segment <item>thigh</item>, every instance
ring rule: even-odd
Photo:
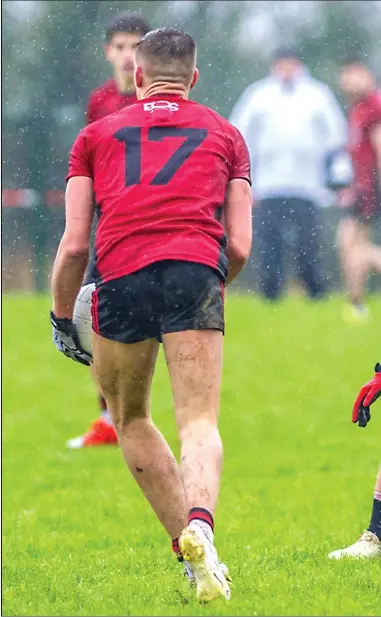
[[[280,198],[267,198],[259,201],[255,212],[257,234],[262,235],[263,234],[270,234],[279,233],[281,224],[280,219],[280,214],[286,201]]]
[[[131,274],[99,285],[93,295],[92,308],[93,328],[96,333],[103,337],[117,342],[130,344],[153,338],[158,338],[160,334],[161,314],[161,294],[160,283],[154,266],[137,271]]]
[[[175,413],[179,430],[200,415],[208,421],[215,423],[217,419],[220,396],[222,364],[222,352],[224,321],[224,286],[218,274],[212,269],[201,264],[181,262],[167,262],[164,269],[162,286],[164,298],[163,325],[162,339],[174,398]]]
[[[368,224],[364,223],[358,218],[354,216],[350,216],[349,213],[344,217],[342,218],[339,224],[337,234],[337,240],[341,249],[345,251],[350,251],[355,248],[359,247],[369,242],[370,234],[370,227]]]
[[[222,355],[223,337],[222,332],[215,330],[205,330],[201,331],[188,331],[163,335],[163,343],[173,394],[176,419],[179,432],[193,421],[201,418],[208,422],[215,424],[217,422],[220,398],[222,371]]]
[[[224,331],[224,284],[218,273],[208,266],[199,263],[178,261],[167,261],[161,263],[162,315],[162,335],[170,333],[192,330],[217,330]]]
[[[321,211],[319,206],[308,200],[296,199],[293,202],[293,210],[297,231],[298,238],[297,242],[299,250],[308,254],[309,250],[313,250],[320,248],[320,244],[322,225]]]
[[[278,198],[261,200],[258,205],[255,215],[255,236],[258,242],[259,258],[262,263],[278,262],[281,257],[282,251],[282,231],[285,220],[283,216],[282,210],[284,210],[285,203],[283,199]]]
[[[94,333],[93,346],[93,358],[96,377],[112,415],[116,427],[119,431],[125,423],[135,418],[148,417],[149,413],[149,397],[153,374],[158,351],[158,342],[152,339],[132,344],[126,344],[104,338]]]

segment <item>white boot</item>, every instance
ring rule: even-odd
[[[220,565],[215,547],[208,539],[201,529],[194,525],[186,528],[182,533],[179,539],[180,548],[187,565],[186,569],[189,573],[189,565],[193,573],[196,586],[197,600],[207,602],[220,597],[230,600],[230,588],[226,576],[227,572],[226,565],[224,573]]]
[[[364,532],[357,542],[351,545],[346,548],[333,551],[327,556],[331,559],[340,559],[344,558],[361,559],[366,559],[381,558],[381,542],[376,535],[369,531],[364,531]]]

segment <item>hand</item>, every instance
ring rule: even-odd
[[[92,357],[85,352],[81,347],[76,329],[71,319],[58,319],[51,310],[50,317],[51,323],[53,327],[53,341],[57,349],[66,356],[79,363],[89,366],[92,361]]]
[[[381,364],[377,363],[375,369],[375,374],[373,378],[362,387],[355,401],[352,413],[352,423],[358,423],[359,427],[365,427],[370,420],[371,417],[370,412],[370,407],[381,395]]]
[[[355,203],[356,199],[355,191],[354,191],[353,187],[346,187],[348,188],[339,189],[336,193],[336,199],[337,205],[341,208],[348,208],[352,207]]]

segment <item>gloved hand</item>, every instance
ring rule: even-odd
[[[361,388],[353,407],[352,416],[352,423],[358,423],[359,427],[365,427],[370,420],[371,417],[370,412],[370,407],[381,395],[381,364],[377,363],[375,367],[375,376]]]
[[[89,366],[93,358],[82,349],[75,326],[71,319],[58,319],[51,310],[50,315],[51,323],[53,327],[53,341],[57,349],[66,356],[79,363]]]

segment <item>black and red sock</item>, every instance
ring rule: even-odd
[[[199,507],[195,507],[190,510],[189,514],[188,523],[189,525],[193,521],[197,520],[208,524],[214,534],[214,520],[213,516],[207,509]]]
[[[98,399],[99,404],[100,412],[103,413],[106,411],[107,411],[107,403],[105,399],[101,394],[100,396],[99,394]]]
[[[211,539],[213,538],[214,528],[214,521],[213,516],[207,509],[199,507],[195,507],[190,510],[188,520],[189,525],[192,521],[196,521],[200,522],[202,527],[204,527],[204,531],[209,538],[211,530]],[[183,556],[179,544],[179,538],[174,538],[176,539],[172,539],[172,549],[176,556],[179,562],[183,562]],[[211,529],[208,532],[208,526]]]
[[[183,561],[183,557],[180,549],[179,542],[179,538],[174,538],[176,539],[172,539],[172,549],[176,556],[178,560],[178,561],[182,562]]]

